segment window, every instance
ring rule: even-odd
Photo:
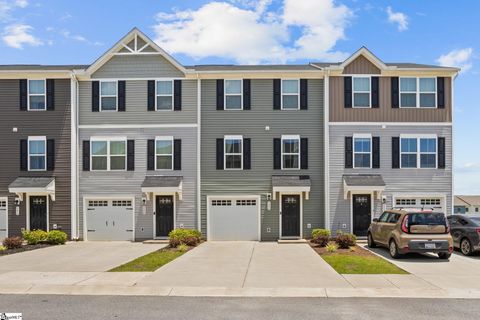
[[[401,168],[437,168],[437,141],[436,137],[401,137],[400,149],[401,153]]]
[[[465,209],[465,212],[469,213],[467,212],[469,212],[469,208],[467,206]]]
[[[236,206],[255,206],[256,204],[256,200],[236,200]]]
[[[354,142],[353,150],[354,154],[354,168],[371,168],[371,136],[355,136],[355,134],[353,138]]]
[[[155,160],[156,164],[155,166],[156,170],[173,170],[173,137],[156,137],[156,155]]]
[[[230,200],[212,200],[212,203],[211,201],[212,206],[230,206],[232,205],[232,201]]]
[[[381,216],[380,215],[379,222],[387,222],[388,218],[389,218],[390,214],[389,212],[384,212]]]
[[[92,139],[91,144],[91,171],[109,171],[126,170],[126,139]]]
[[[108,201],[104,200],[92,200],[90,201],[89,202],[89,207],[104,207],[108,206]]]
[[[46,137],[28,137],[28,165],[29,171],[46,171]]]
[[[477,206],[475,209],[475,212],[479,213],[477,212],[479,212],[479,208]]]
[[[418,107],[423,108],[436,108],[437,97],[436,86],[436,78],[400,78],[400,107],[405,108],[414,108]]]
[[[132,201],[130,200],[113,200],[112,202],[112,206],[123,207],[131,207],[132,205]]]
[[[46,80],[28,80],[28,102],[29,110],[46,110]]]
[[[169,80],[160,80],[156,82],[156,110],[172,110],[173,108],[173,81]]]
[[[371,105],[371,88],[370,77],[353,77],[353,88],[352,92],[353,96],[353,107],[362,108],[369,108]]]
[[[117,109],[117,82],[115,81],[104,81],[100,82],[100,110],[103,111],[116,111]]]
[[[413,199],[406,198],[402,199],[396,199],[396,205],[399,206],[415,206],[416,204],[416,199]]]
[[[282,136],[281,142],[282,142],[281,146],[281,150],[282,156],[281,154],[282,169],[300,169],[300,136]]]
[[[243,169],[243,140],[242,136],[224,136],[224,169]]]
[[[299,84],[300,80],[282,80],[282,96],[282,109],[287,110],[295,110],[299,109],[299,90],[300,92]]]
[[[437,198],[423,198],[425,199],[421,199],[421,201],[420,201],[422,206],[440,206],[441,204],[441,199]]]
[[[242,93],[243,87],[242,89],[243,84],[242,80],[225,80],[224,87],[225,85],[225,110],[243,110],[243,98]]]

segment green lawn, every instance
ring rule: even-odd
[[[131,261],[125,264],[119,266],[108,271],[111,272],[152,272],[175,259],[184,254],[185,252],[169,250],[160,250],[148,254]]]
[[[381,258],[374,256],[363,256],[335,253],[334,254],[322,255],[322,258],[334,268],[339,274],[407,274],[409,273],[399,268],[393,264]]]

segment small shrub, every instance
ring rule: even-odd
[[[4,239],[3,242],[3,246],[7,248],[8,249],[12,249],[21,248],[23,244],[23,240],[21,237],[15,236],[13,237],[9,237]]]
[[[188,249],[189,248],[188,245],[184,244],[179,244],[181,245],[177,246],[177,250],[181,252],[186,252]]]
[[[42,242],[45,242],[47,238],[47,232],[46,232],[42,230],[35,230],[31,231],[23,231],[22,233],[23,237],[29,245],[35,245]]]
[[[347,249],[356,244],[356,236],[352,234],[346,233],[340,233],[336,235],[335,241],[339,248],[343,249]]]
[[[321,247],[325,247],[327,245],[330,238],[330,231],[326,229],[316,229],[312,230],[312,242],[317,244]]]
[[[170,247],[174,248],[179,246],[180,245],[184,244],[188,246],[194,246],[198,245],[201,239],[201,234],[198,230],[186,229],[175,229],[169,233],[169,241]]]
[[[312,236],[312,238],[314,238],[319,235],[321,235],[329,237],[331,235],[330,230],[326,229],[313,229],[311,234]]]
[[[338,248],[337,244],[334,242],[329,242],[326,246],[326,248],[327,252],[332,253],[336,252]]]
[[[46,242],[53,245],[65,244],[67,240],[67,235],[65,232],[58,230],[52,230],[47,233]]]
[[[8,249],[4,246],[2,245],[1,245],[0,246],[0,251],[4,251]]]

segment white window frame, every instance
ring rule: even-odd
[[[173,111],[174,109],[174,79],[156,79],[155,82],[155,111],[161,111],[159,112],[168,111]],[[171,109],[158,109],[158,97],[168,97],[171,96],[171,100],[172,104],[171,105]],[[172,91],[171,95],[169,94],[159,94],[158,91],[158,82],[170,82]]]
[[[243,151],[244,147],[243,136],[239,135],[228,135],[224,136],[224,170],[243,170]],[[227,153],[226,148],[226,141],[228,140],[240,140],[241,142],[241,148],[240,153]],[[226,163],[227,155],[240,155],[241,157],[241,164],[240,168],[228,168],[226,167]]]
[[[224,110],[233,111],[238,111],[243,110],[243,101],[244,97],[243,96],[243,79],[224,79]],[[226,82],[228,81],[240,81],[240,93],[230,94],[226,92]],[[239,96],[240,94],[241,99],[240,104],[240,108],[238,109],[231,109],[227,108],[227,96]]]
[[[400,108],[411,109],[417,108],[424,109],[437,109],[438,107],[437,94],[437,77],[433,76],[429,77],[400,77],[399,80],[399,106]],[[421,94],[435,94],[435,106],[433,107],[421,107],[420,104],[420,98]],[[420,91],[420,79],[434,79],[435,85],[435,91],[423,92]],[[402,91],[401,88],[401,79],[416,79],[416,91]],[[416,96],[416,107],[402,106],[402,93],[411,94],[415,94]]]
[[[400,169],[422,169],[426,170],[431,169],[438,169],[438,139],[437,135],[432,135],[428,134],[422,135],[410,135],[404,134],[400,136],[400,147],[399,145],[400,151]],[[430,152],[421,152],[420,143],[421,139],[435,139],[436,153]],[[417,139],[417,147],[416,152],[402,152],[401,147],[402,143],[402,139]],[[421,154],[435,154],[435,167],[427,168],[429,167],[421,167]],[[402,154],[416,154],[417,166],[412,168],[408,167],[403,167]]]
[[[281,138],[281,170],[300,170],[301,166],[301,142],[300,135],[282,135]],[[284,146],[283,144],[284,140],[298,140],[298,152],[296,153],[285,153],[284,150]],[[284,156],[286,155],[297,155],[298,157],[298,167],[296,168],[285,168],[284,165]]]
[[[46,84],[46,79],[42,78],[43,79],[28,79],[27,82],[27,107],[28,111],[45,111],[47,110],[47,106],[46,91],[47,91]],[[31,94],[30,91],[30,81],[43,81],[44,83],[44,94]],[[44,109],[31,109],[30,106],[30,97],[33,96],[43,96],[44,98]]]
[[[352,76],[352,108],[366,109],[372,107],[372,89],[371,76]],[[368,93],[369,95],[369,105],[367,106],[356,106],[355,103],[355,93]],[[355,79],[360,79],[362,78],[367,78],[369,81],[369,86],[370,90],[368,91],[355,91],[355,83],[354,85]]]
[[[28,165],[28,171],[46,171],[47,163],[47,141],[46,136],[29,136],[27,141]],[[31,169],[30,164],[30,156],[31,158],[30,149],[30,141],[43,141],[44,143],[44,148],[45,152],[42,154],[36,154],[31,156],[43,156],[45,159],[44,164],[44,168],[42,169]]]
[[[174,167],[174,140],[173,136],[159,136],[155,137],[155,170],[158,171],[173,171]],[[171,154],[157,154],[157,141],[170,141],[171,143],[172,149]],[[157,166],[157,156],[168,156],[171,155],[171,168],[169,169],[158,169]]]
[[[102,112],[117,112],[118,110],[118,80],[103,80],[99,81],[99,100],[100,98],[99,105],[99,111]],[[115,95],[102,95],[102,84],[105,83],[115,83],[116,93]],[[104,97],[115,97],[115,110],[103,110],[103,105],[102,98]]]
[[[102,172],[109,171],[118,171],[122,172],[127,170],[127,137],[90,137],[90,171],[98,171]],[[124,169],[111,169],[111,162],[110,143],[113,142],[125,142],[125,164]],[[99,142],[97,141],[103,142],[107,142],[107,155],[93,155],[92,149],[93,147],[93,142]],[[93,169],[93,157],[107,157],[107,169]],[[119,155],[112,155],[115,156],[121,156]]]
[[[372,135],[370,134],[354,134],[353,137],[353,168],[356,169],[371,169],[372,167],[373,148],[372,143]],[[369,154],[370,156],[370,162],[369,167],[356,167],[355,164],[355,155],[356,153],[361,154]],[[370,152],[357,152],[355,149],[355,139],[369,139],[370,141]]]
[[[281,86],[280,94],[281,96],[281,110],[291,111],[300,110],[300,79],[296,78],[285,78],[280,80]],[[283,93],[283,82],[286,81],[290,81],[288,80],[293,80],[297,81],[297,94],[289,93]],[[289,96],[296,96],[298,97],[297,102],[297,107],[296,109],[290,108],[284,108],[284,103],[283,99],[284,95]]]

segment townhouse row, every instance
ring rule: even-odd
[[[364,47],[343,62],[296,65],[214,65],[182,66],[136,27],[91,65],[54,66],[22,65],[0,66],[0,238],[20,234],[23,229],[65,230],[72,239],[95,240],[141,240],[163,238],[174,228],[197,228],[210,240],[275,240],[285,238],[307,238],[313,228],[326,228],[364,236],[371,220],[390,207],[429,207],[452,213],[452,133],[453,83],[459,69],[425,65],[383,62]]]

